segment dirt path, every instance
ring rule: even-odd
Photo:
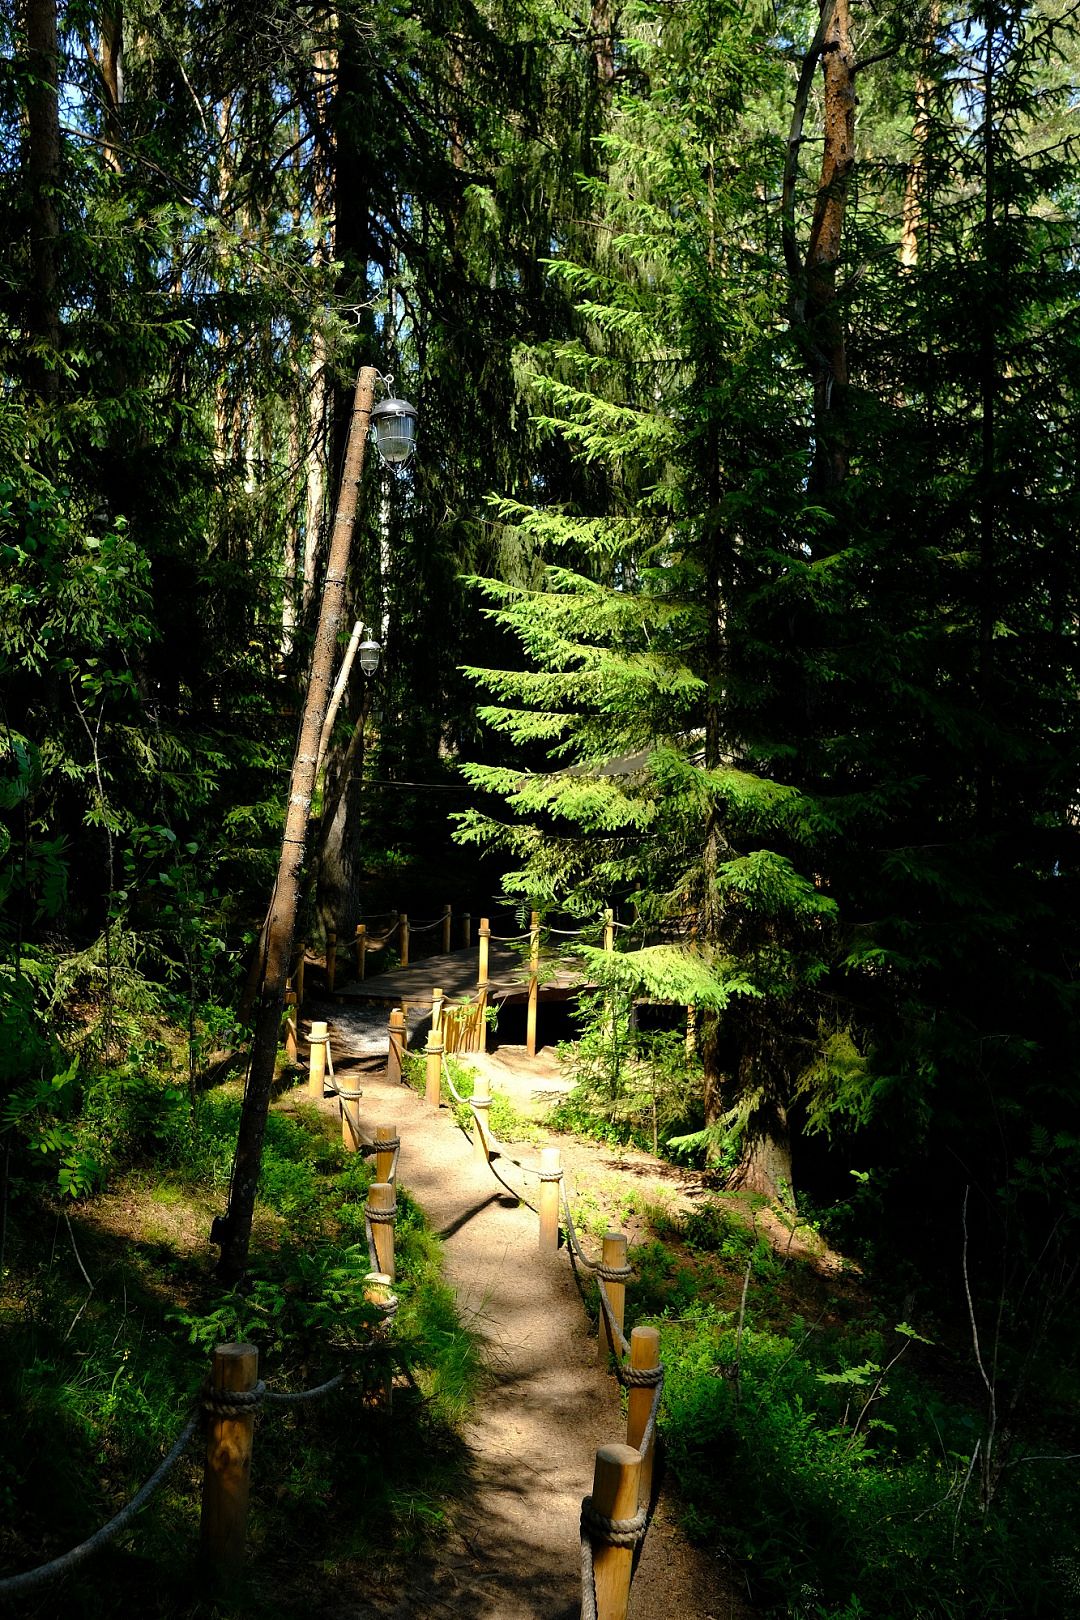
[[[402,1139],[400,1179],[443,1239],[448,1280],[455,1291],[463,1320],[482,1337],[492,1382],[465,1434],[471,1457],[470,1477],[435,1563],[410,1571],[383,1614],[396,1620],[453,1615],[459,1620],[577,1620],[580,1602],[578,1521],[581,1497],[590,1488],[596,1447],[625,1437],[616,1380],[597,1368],[595,1344],[566,1253],[544,1258],[538,1252],[536,1215],[505,1191],[484,1166],[473,1162],[470,1143],[445,1109],[435,1115],[425,1102],[359,1055],[366,1044],[348,1011],[329,1009],[335,1066],[359,1075],[361,1120],[366,1130],[384,1122],[398,1126]],[[671,1517],[670,1499],[663,1494],[635,1578],[630,1613],[634,1620],[742,1620],[748,1611],[722,1586],[719,1566],[685,1541]]]

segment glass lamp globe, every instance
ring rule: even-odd
[[[371,419],[375,432],[377,449],[384,464],[393,466],[404,464],[415,449],[415,432],[418,413],[412,405],[403,399],[390,398],[382,401],[373,408]]]
[[[361,670],[366,675],[371,675],[375,673],[380,662],[381,644],[370,637],[360,642],[358,650]]]

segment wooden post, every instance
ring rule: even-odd
[[[602,1250],[602,1263],[604,1267],[620,1268],[626,1265],[627,1239],[625,1233],[609,1232],[603,1237]],[[604,1285],[616,1324],[622,1331],[625,1313],[625,1281],[605,1281]],[[609,1339],[605,1314],[601,1308],[598,1339],[598,1364],[602,1369],[607,1369],[609,1353],[616,1349]]]
[[[438,1038],[442,1038],[442,1015],[444,1000],[444,993],[442,988],[437,987],[432,990],[431,1033]]]
[[[337,937],[334,928],[327,931],[326,942],[326,984],[329,992],[333,993],[335,987],[336,971]]]
[[[539,1220],[539,1246],[542,1252],[557,1252],[559,1240],[559,1219],[560,1181],[554,1177],[556,1172],[561,1176],[561,1154],[559,1148],[545,1146],[540,1153]]]
[[[326,1043],[328,1031],[326,1021],[314,1021],[311,1025],[309,1041],[309,1075],[308,1092],[311,1099],[321,1101],[324,1094],[327,1050]]]
[[[478,932],[479,948],[478,987],[483,1000],[484,1010],[486,1013],[486,987],[489,981],[489,960],[491,931],[489,918],[481,917]],[[486,1017],[482,1017],[478,1034],[477,1051],[486,1053],[488,1029]]]
[[[387,1078],[390,1083],[401,1082],[403,1055],[406,1049],[406,1024],[404,1011],[400,1006],[391,1010],[389,1021]]]
[[[625,1445],[612,1444],[598,1448],[596,1453],[591,1501],[594,1512],[611,1519],[629,1519],[635,1516],[638,1508],[640,1461],[637,1451]],[[597,1620],[625,1620],[629,1598],[634,1548],[614,1547],[602,1542],[593,1541],[593,1562]]]
[[[409,965],[409,924],[408,915],[403,912],[399,918],[398,930],[399,934],[399,958],[400,966],[404,967]]]
[[[395,1279],[394,1226],[393,1221],[372,1221],[373,1240],[380,1272],[388,1277],[392,1283]],[[393,1184],[376,1182],[370,1185],[368,1191],[368,1206],[376,1212],[388,1212],[395,1209],[395,1189]]]
[[[471,913],[465,912],[462,916],[462,938],[463,948],[468,949],[471,947]]]
[[[530,1058],[536,1055],[537,1034],[538,979],[539,961],[539,913],[535,911],[531,912],[530,932],[530,971],[527,1016],[527,1053]]]
[[[444,905],[442,928],[442,954],[449,954],[451,949],[452,908],[451,904]]]
[[[627,1444],[639,1450],[647,1423],[656,1387],[631,1387],[628,1393]],[[653,1326],[638,1326],[631,1331],[629,1364],[633,1368],[647,1371],[660,1366],[660,1334]],[[655,1444],[655,1430],[650,1445],[642,1461],[639,1483],[639,1506],[648,1506],[651,1495]]]
[[[253,1407],[231,1416],[207,1413],[207,1433],[201,1515],[201,1550],[204,1563],[215,1577],[235,1574],[243,1563],[255,1413]],[[221,1396],[254,1390],[258,1382],[258,1349],[250,1344],[227,1343],[214,1347],[210,1385],[213,1395]]]
[[[687,1011],[685,1044],[687,1056],[692,1058],[696,1053],[696,1010],[694,1006],[688,1006]]]
[[[285,1048],[287,1058],[290,1064],[295,1065],[297,1061],[297,1001],[296,992],[291,989],[286,991],[285,1002],[286,1027],[285,1032]]]
[[[614,945],[614,919],[612,910],[608,909],[605,913],[605,919],[603,949],[607,952],[612,952]]]
[[[441,1100],[441,1072],[444,1047],[442,1039],[433,1032],[428,1037],[426,1049],[426,1077],[425,1097],[430,1107],[439,1108]]]
[[[348,1153],[354,1153],[359,1150],[360,1142],[359,1117],[360,1113],[358,1097],[354,1099],[342,1096],[339,1091],[338,1096],[341,1115],[341,1136],[343,1149]]]
[[[355,934],[356,966],[358,980],[364,982],[366,974],[366,953],[367,949],[366,924],[361,923],[356,926]]]
[[[375,1156],[375,1171],[377,1183],[388,1183],[392,1168],[394,1155],[394,1148],[381,1152],[377,1152]],[[398,1129],[397,1125],[384,1123],[375,1125],[374,1139],[377,1143],[381,1141],[391,1141],[398,1138]]]
[[[389,1302],[392,1292],[392,1279],[384,1273],[372,1272],[365,1277],[364,1291],[365,1300],[376,1306],[382,1306]],[[393,1381],[393,1368],[387,1368],[383,1390],[383,1402],[385,1409],[389,1411],[392,1405]]]

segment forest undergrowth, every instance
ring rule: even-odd
[[[384,1339],[362,1289],[368,1263],[362,1212],[372,1169],[333,1140],[331,1122],[283,1087],[269,1118],[251,1270],[244,1288],[225,1293],[215,1282],[207,1233],[227,1183],[242,1091],[235,1079],[194,1094],[168,1071],[158,1042],[153,1065],[135,1059],[85,1085],[75,1134],[100,1168],[97,1187],[72,1200],[23,1170],[22,1155],[8,1153],[0,1305],[5,1351],[0,1363],[0,1466],[4,1483],[0,1562],[8,1573],[35,1566],[85,1538],[131,1498],[182,1429],[218,1342],[244,1340],[259,1346],[261,1375],[273,1389],[306,1389],[347,1368],[346,1385],[318,1401],[267,1413],[257,1425],[247,1575],[234,1590],[212,1596],[199,1585],[196,1562],[202,1459],[197,1438],[132,1529],[63,1584],[47,1586],[19,1612],[94,1617],[135,1602],[146,1615],[336,1614],[345,1593],[392,1587],[395,1570],[439,1530],[447,1498],[459,1484],[464,1453],[459,1430],[481,1375],[478,1354],[441,1279],[440,1246],[404,1188],[398,1191],[397,1247],[399,1308],[392,1339]],[[394,1380],[392,1420],[381,1394],[389,1376]]]

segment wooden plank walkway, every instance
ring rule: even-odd
[[[439,987],[449,1001],[474,997],[478,988],[478,952],[476,946],[434,956],[383,973],[369,973],[363,982],[352,980],[335,988],[334,999],[341,1003],[364,1001],[393,1006],[430,1004],[433,989]],[[500,1004],[524,1001],[528,997],[529,977],[528,963],[510,946],[491,940],[489,950],[489,1001]],[[563,1000],[590,983],[581,972],[541,955],[539,993],[540,1002]]]

